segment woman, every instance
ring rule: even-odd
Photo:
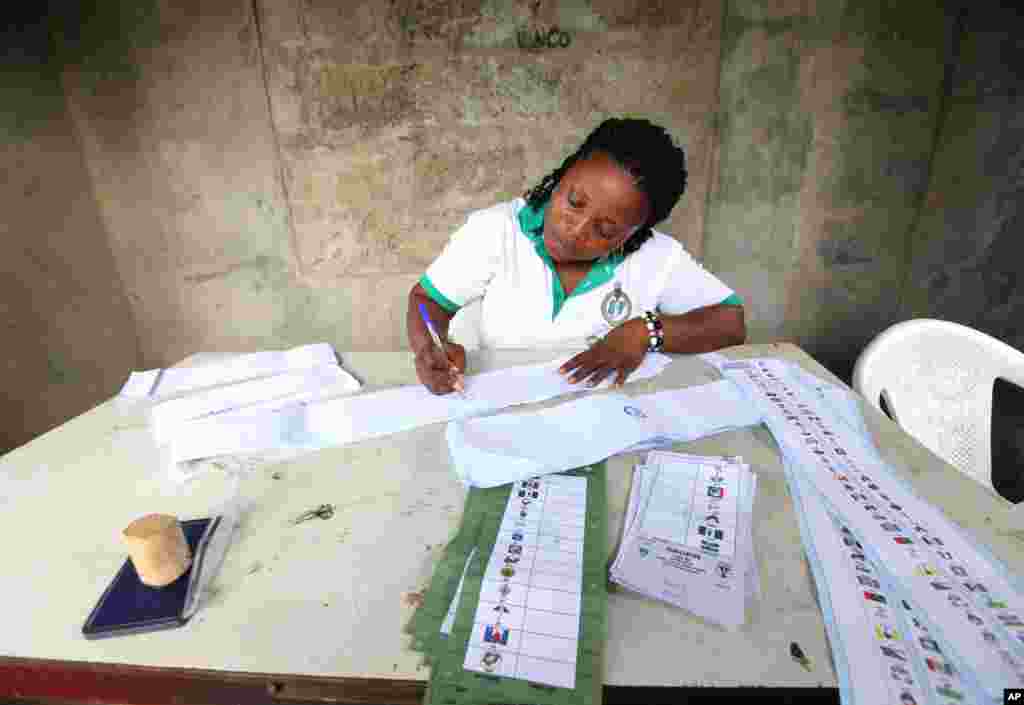
[[[436,347],[420,315],[419,306],[424,303],[439,335],[445,339],[452,316],[462,306],[482,296],[481,337],[485,345],[496,347],[588,347],[559,368],[572,381],[596,385],[613,373],[620,386],[650,351],[697,354],[744,342],[746,333],[742,303],[732,290],[696,263],[677,241],[651,229],[668,216],[686,188],[685,156],[663,129],[643,119],[610,119],[603,122],[565,162],[522,198],[472,213],[410,293],[406,325],[419,380],[435,394],[445,394],[460,386],[467,358],[463,346],[446,342],[447,357]]]

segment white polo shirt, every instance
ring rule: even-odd
[[[743,304],[733,291],[694,260],[675,239],[656,231],[638,250],[627,256],[597,261],[572,293],[566,296],[542,238],[544,209],[534,210],[521,198],[471,213],[421,279],[420,284],[438,304],[451,313],[482,297],[480,340],[485,347],[586,347],[613,328],[601,310],[607,295],[618,285],[629,300],[630,318],[640,316],[646,310],[657,310],[664,314],[680,314],[712,304]]]

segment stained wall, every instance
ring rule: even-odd
[[[214,3],[151,1],[96,4],[92,11],[50,22],[61,82],[62,145],[51,147],[41,133],[20,148],[62,154],[67,163],[37,161],[38,172],[80,180],[90,226],[74,233],[93,259],[79,262],[97,308],[77,317],[84,322],[118,320],[118,331],[92,355],[104,369],[166,365],[197,351],[253,350],[327,340],[339,349],[404,349],[405,294],[470,210],[519,195],[553,169],[603,117],[645,116],[666,126],[688,153],[691,185],[663,227],[746,299],[750,341],[794,340],[845,379],[863,345],[888,324],[911,316],[941,316],[984,329],[1024,349],[1019,253],[1021,171],[1020,42],[1013,34],[1011,13],[978,3],[801,2],[610,0],[232,0]],[[50,227],[9,177],[5,199],[19,202],[5,220],[16,251],[27,251],[39,229],[70,238],[71,226]],[[33,293],[37,314],[10,304],[8,317],[38,320],[40,329],[65,330],[60,307]],[[45,288],[31,261],[11,260],[23,287]]]

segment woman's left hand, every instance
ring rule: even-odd
[[[569,376],[569,382],[574,383],[586,380],[588,386],[596,386],[611,374],[615,373],[616,377],[613,383],[622,386],[627,378],[642,362],[647,351],[648,343],[646,327],[641,319],[632,319],[613,329],[601,340],[587,350],[572,357],[559,368],[559,372]]]

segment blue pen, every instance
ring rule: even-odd
[[[428,311],[424,303],[420,302],[419,309],[424,322],[434,342],[442,353],[448,359],[446,347],[437,332],[433,324]],[[457,375],[454,384],[455,389],[465,398],[465,392],[461,382],[458,378],[458,372],[453,363],[451,368]]]

